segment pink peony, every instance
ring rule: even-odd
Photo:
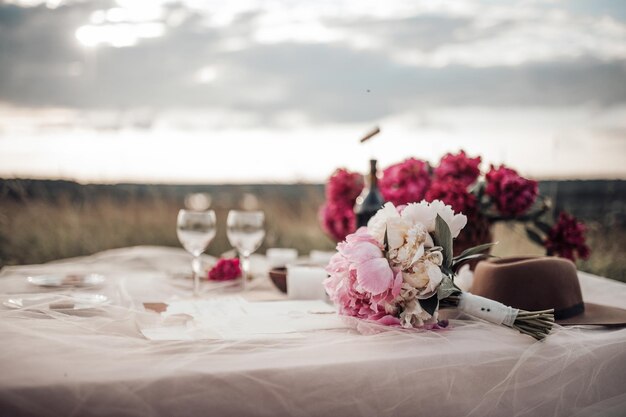
[[[351,172],[345,169],[338,169],[333,173],[328,182],[326,189],[326,196],[328,201],[334,203],[343,203],[343,205],[353,207],[356,199],[360,194],[364,187],[364,182],[361,174]]]
[[[323,229],[328,235],[336,241],[342,241],[348,234],[353,233],[356,229],[356,217],[353,210],[353,206],[342,203],[335,203],[330,201],[321,207],[319,214],[320,222]]]
[[[503,165],[496,169],[492,164],[490,171],[486,175],[486,181],[487,185],[485,191],[495,202],[496,206],[500,213],[506,216],[515,216],[520,215],[527,211],[534,203],[538,194],[538,185],[536,181],[526,179],[518,175],[515,170],[508,168]]]
[[[480,174],[479,166],[481,162],[481,157],[469,158],[462,149],[457,155],[449,153],[441,158],[439,166],[434,170],[434,174],[437,179],[444,180],[454,180],[459,182],[466,187],[474,183]]]
[[[460,181],[452,179],[446,180],[435,180],[426,194],[426,201],[431,202],[434,200],[440,200],[446,204],[451,206],[455,212],[464,214],[471,218],[476,213],[477,207],[477,201],[476,196],[467,190],[467,185]]]
[[[382,179],[379,182],[379,186],[384,199],[391,202],[396,206],[421,201],[424,197],[430,185],[430,176],[429,167],[426,162],[412,158],[410,158],[402,162],[391,166],[384,170]]]
[[[376,239],[369,235],[366,228],[361,228],[355,233],[347,236],[346,241],[339,243],[337,247],[338,252],[332,257],[327,269],[329,276],[324,282],[325,288],[331,299],[338,307],[341,314],[374,321],[387,325],[399,325],[400,321],[397,317],[397,307],[393,302],[400,293],[402,282],[402,271],[394,270],[384,256],[382,249]]]
[[[240,266],[240,262],[238,258],[228,259],[223,258],[218,260],[217,264],[209,271],[208,276],[208,280],[221,281],[232,280],[237,278],[241,276],[242,272]]]
[[[549,232],[547,237],[544,243],[547,250],[548,255],[555,255],[575,261],[577,256],[583,259],[587,259],[590,255],[590,248],[587,246],[584,234],[586,230],[585,225],[574,217],[564,212],[560,212],[558,221]]]

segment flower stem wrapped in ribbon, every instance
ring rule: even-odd
[[[488,257],[485,253],[493,244],[481,245],[467,250],[453,258],[452,243],[467,222],[466,215],[454,213],[451,207],[438,200],[429,203],[425,201],[396,208],[392,203],[385,204],[369,222],[367,227],[362,227],[337,245],[338,251],[332,258],[327,268],[329,275],[324,285],[331,299],[338,307],[341,314],[378,322],[382,324],[414,328],[437,329],[447,324],[438,320],[438,308],[455,307],[472,316],[497,324],[514,328],[539,340],[547,336],[554,323],[553,310],[530,312],[514,309],[492,300],[462,292],[454,283],[455,272],[465,263],[472,260]]]

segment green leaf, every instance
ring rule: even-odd
[[[437,296],[438,300],[444,299],[454,294],[459,292],[458,288],[454,284],[452,278],[446,275],[442,280],[437,290]]]
[[[389,251],[388,234],[387,227],[385,228],[384,241],[384,247],[383,249],[385,257],[389,262]]]
[[[442,265],[441,268],[442,273],[446,276],[451,276],[455,274],[451,268],[452,267],[447,267]]]
[[[387,251],[389,250],[388,235],[388,230],[386,226],[385,230],[384,239],[384,250]]]
[[[460,259],[457,259],[453,262],[453,266],[457,264],[462,263],[476,259],[485,258],[498,258],[498,256],[496,256],[489,254],[483,253],[480,253],[476,254],[470,255]]]
[[[436,294],[431,297],[426,299],[418,299],[418,301],[423,310],[427,311],[432,317],[437,309],[439,302],[439,298],[438,300],[437,294]]]
[[[440,246],[443,248],[442,252],[444,260],[443,265],[448,268],[451,266],[452,262],[453,255],[452,248],[452,236],[449,228],[447,224],[443,218],[438,214],[436,218],[435,230],[434,235],[435,245]]]
[[[461,260],[462,258],[476,254],[482,253],[490,249],[499,243],[497,242],[492,242],[494,243],[489,243],[483,244],[470,248],[469,248],[464,251],[459,255],[453,258],[453,260]]]
[[[545,234],[548,234],[551,230],[552,229],[550,225],[542,221],[535,221],[534,225]]]
[[[529,228],[526,228],[526,233],[529,239],[535,243],[541,246],[544,244],[543,240],[539,234],[535,231]]]
[[[470,261],[478,259],[498,258],[500,257],[488,254],[474,254],[453,262],[452,269],[455,273],[462,265]]]

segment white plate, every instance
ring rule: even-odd
[[[34,276],[29,276],[27,279],[31,284],[43,287],[91,287],[100,285],[104,283],[106,279],[103,275],[93,273],[89,274],[50,274]]]
[[[20,309],[49,310],[61,312],[67,312],[82,311],[99,307],[107,304],[111,301],[105,296],[100,294],[73,294],[69,295],[57,294],[55,295],[39,295],[17,298],[19,297],[10,298],[4,301],[3,305],[9,308],[16,309]]]

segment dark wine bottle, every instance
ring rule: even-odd
[[[377,168],[377,160],[373,159],[370,162],[370,171],[367,186],[357,199],[354,209],[357,221],[357,227],[367,226],[369,219],[382,207],[385,202],[378,187]]]

